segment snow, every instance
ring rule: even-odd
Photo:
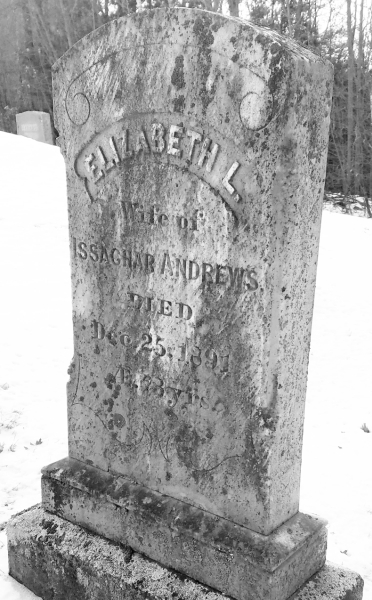
[[[67,455],[67,424],[65,386],[67,379],[67,369],[73,353],[72,342],[71,304],[64,162],[58,148],[28,139],[0,132],[0,163],[2,167],[0,225],[1,336],[0,353],[0,451],[0,527],[13,514],[40,501],[40,468]],[[5,530],[0,535],[0,600],[25,600],[36,597],[7,576]]]
[[[63,161],[58,148],[13,135],[0,132],[0,162],[2,166],[2,192],[0,218],[0,271],[2,316],[0,358],[0,478],[0,540],[0,600],[32,600],[35,596],[7,575],[6,535],[2,526],[12,515],[40,501],[40,468],[67,455],[67,421],[65,388],[68,366],[73,355],[65,174]],[[328,559],[358,572],[365,580],[364,600],[372,600],[372,414],[370,369],[372,364],[372,281],[369,262],[372,255],[372,220],[324,211],[323,216],[308,383],[302,470],[301,511],[320,515],[329,521]],[[360,428],[365,423],[371,434]]]

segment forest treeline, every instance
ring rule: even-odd
[[[51,66],[66,50],[87,33],[109,21],[136,11],[165,6],[199,7],[214,11],[224,11],[234,16],[244,16],[256,24],[269,27],[297,40],[300,44],[329,59],[334,65],[335,79],[329,143],[326,189],[347,196],[357,194],[366,198],[372,196],[372,10],[369,0],[240,0],[144,0],[26,0],[0,0],[0,130],[16,132],[15,114],[28,110],[40,110],[52,113]],[[371,217],[367,200],[366,209]]]

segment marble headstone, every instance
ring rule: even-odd
[[[295,523],[273,541],[275,560],[257,564],[256,582],[262,567],[273,571],[308,542],[309,556],[291,564],[291,583],[277,595],[265,590],[266,598],[285,598],[325,561],[325,526],[298,512],[304,409],[331,97],[332,68],[328,63],[286,38],[243,21],[195,9],[160,9],[117,20],[90,34],[67,52],[54,67],[55,122],[66,163],[68,180],[75,353],[68,387],[69,459],[44,469],[44,502],[47,509],[114,539],[118,538],[140,551],[236,597],[252,598],[238,572],[221,583],[202,558],[205,547],[219,548],[218,531],[227,526],[231,549],[256,561],[255,547],[265,548],[282,524]],[[132,509],[137,524],[113,532],[109,504]],[[76,498],[83,494],[105,496],[106,518],[96,504]],[[139,535],[140,522],[157,524],[157,532]],[[182,539],[192,527],[192,543]],[[234,539],[250,538],[240,546]]]
[[[48,113],[39,111],[25,111],[27,112],[20,113],[16,115],[17,130],[17,134],[42,142],[50,144],[54,144],[54,140],[52,131],[50,115]]]

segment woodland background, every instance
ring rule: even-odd
[[[334,64],[335,74],[333,105],[331,121],[326,186],[326,193],[336,193],[346,207],[353,194],[363,198],[366,216],[372,217],[369,199],[372,195],[372,6],[368,0],[240,0],[149,0],[46,0],[0,0],[0,130],[16,133],[15,113],[30,110],[52,111],[51,65],[75,42],[94,29],[111,20],[132,12],[163,6],[175,6],[198,7],[247,18],[256,24],[269,27],[297,40],[300,44],[329,59]]]

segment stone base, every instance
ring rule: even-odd
[[[130,549],[109,541],[67,521],[44,511],[40,506],[18,515],[11,520],[7,526],[10,575],[45,600],[224,600],[226,596],[144,557]],[[355,573],[327,563],[324,567],[297,591],[289,600],[362,600],[363,580]],[[255,596],[256,600],[267,600],[264,593]]]
[[[325,561],[327,531],[323,520],[298,513],[269,535],[263,535],[180,501],[161,494],[125,479],[72,459],[64,459],[43,469],[42,488],[43,509],[57,515],[113,541],[118,542],[159,562],[238,600],[285,600],[299,588],[305,581],[322,567]]]

